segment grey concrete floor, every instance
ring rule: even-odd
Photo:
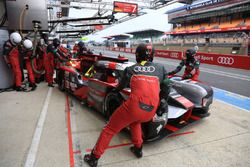
[[[108,149],[99,162],[99,166],[112,167],[170,167],[220,167],[247,167],[250,163],[250,113],[238,109],[215,100],[211,108],[211,116],[193,125],[178,132],[194,132],[189,134],[169,138],[165,138],[160,141],[144,145],[144,157],[141,159],[136,159],[129,151],[129,146],[122,146],[115,148]],[[69,167],[71,162],[70,155],[74,155],[74,167],[88,166],[81,160],[83,155],[89,151],[94,145],[105,123],[104,118],[93,110],[83,105],[77,100],[69,95],[70,113],[67,112],[66,98],[66,94],[54,87],[49,102],[46,116],[36,155],[34,167]],[[5,92],[0,94],[0,167],[23,167],[26,161],[27,157],[40,116],[49,88],[43,83],[38,86],[37,91],[31,92]],[[114,137],[110,145],[113,146],[123,144],[130,142],[129,136],[125,133],[121,133]],[[72,150],[69,146],[69,137],[72,137]],[[68,134],[70,125],[72,132]]]

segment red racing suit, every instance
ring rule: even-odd
[[[44,60],[45,74],[46,80],[48,83],[49,84],[53,84],[53,77],[55,65],[55,61],[58,69],[60,66],[60,61],[67,61],[69,59],[66,54],[59,49],[55,48],[52,44],[49,44],[47,47],[47,52],[48,53],[44,54]]]
[[[101,133],[99,138],[93,150],[93,154],[94,154],[96,158],[100,158],[103,153],[108,146],[113,136],[119,132],[124,128],[129,126],[132,136],[132,141],[135,146],[139,148],[141,147],[143,142],[142,135],[141,123],[150,121],[154,116],[158,106],[159,102],[160,83],[162,83],[167,73],[164,67],[158,64],[150,62],[143,62],[146,64],[136,64],[132,66],[125,69],[122,80],[116,89],[117,92],[130,84],[131,92],[130,97],[119,107],[115,111],[112,115],[108,124],[104,128]]]
[[[46,80],[48,84],[53,84],[53,80],[54,68],[54,54],[56,54],[56,48],[51,44],[50,43],[47,47],[47,51],[48,52],[44,53],[44,59],[43,57],[44,61],[45,75]]]
[[[189,79],[197,81],[200,73],[199,66],[200,66],[200,62],[199,61],[195,59],[190,59],[192,60],[182,60],[175,70],[169,73],[171,74],[175,74],[179,72],[184,67],[182,66],[186,66],[184,73],[182,76],[182,79]]]
[[[32,51],[27,51],[25,57],[24,57],[26,69],[27,69],[29,79],[30,83],[35,84],[35,76],[32,68],[31,61]]]
[[[38,58],[32,60],[35,61],[34,66],[35,64],[35,68],[39,71],[43,71],[45,67],[44,66],[44,59],[45,55],[43,54],[46,54],[46,45],[39,45],[38,44],[37,49]],[[40,78],[42,77],[42,74],[35,73],[35,77],[37,82],[40,82]]]
[[[71,58],[71,56],[68,49],[62,46],[59,46],[57,50],[57,52],[55,60],[55,68],[58,69],[59,69],[62,64],[62,62],[65,62]]]
[[[72,52],[74,53],[72,53],[74,57],[75,58],[76,58],[76,54],[77,54],[79,48],[77,44],[76,43],[73,47],[73,51]]]
[[[12,45],[10,41],[9,40],[5,42],[4,47],[3,56],[4,54],[7,58],[12,68],[12,69],[14,76],[14,85],[17,87],[21,87],[22,81],[22,72],[21,72],[19,56],[20,55],[19,51],[18,46],[16,46]]]

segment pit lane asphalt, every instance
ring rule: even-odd
[[[33,165],[27,165],[30,167],[86,167],[87,165],[82,161],[82,157],[93,147],[102,129],[106,122],[103,117],[92,109],[82,104],[73,97],[64,92],[59,91],[58,87],[50,88],[44,83],[40,83],[36,91],[27,93],[23,92],[5,92],[0,94],[0,111],[1,115],[0,120],[0,167],[23,167],[27,161],[30,161],[29,152],[34,147],[32,143],[39,140],[36,151],[32,153]],[[99,166],[112,167],[170,167],[239,167],[244,167],[249,166],[250,160],[250,113],[245,111],[214,100],[210,110],[211,116],[178,132],[179,134],[184,133],[183,135],[166,138],[156,142],[143,145],[144,157],[140,159],[135,158],[129,150],[130,137],[125,133],[120,133],[114,137],[110,145],[111,147],[106,152],[99,162]],[[35,136],[35,132],[43,126],[40,137]],[[44,120],[42,125],[39,124],[41,116],[45,110]]]
[[[34,164],[28,167],[83,167],[87,166],[82,160],[83,155],[89,152],[94,145],[105,123],[104,118],[92,109],[82,104],[74,98],[69,96],[69,102],[67,106],[67,93],[59,91],[57,87],[51,89],[51,94],[46,107],[46,100],[49,93],[49,89],[45,83],[40,83],[36,91],[27,93],[21,92],[5,92],[0,94],[0,167],[23,167],[30,158],[28,158],[29,151],[33,148],[32,143],[38,139],[34,133],[42,127],[38,123],[41,117],[41,113],[46,110],[43,125],[36,152],[32,153],[34,160]],[[129,136],[125,133],[121,133],[113,138],[111,145],[99,162],[99,166],[112,167],[170,167],[229,167],[247,167],[250,163],[250,113],[215,99],[210,110],[212,116],[182,130],[177,133],[190,132],[184,135],[168,138],[144,146],[144,157],[141,159],[137,159],[129,152],[130,142]],[[226,68],[222,68],[226,72],[240,75],[249,76],[249,71]],[[215,68],[216,73],[222,71],[220,67],[208,65],[202,65],[202,68]],[[171,65],[166,69],[173,70],[179,61],[173,61],[176,65]],[[202,71],[203,75],[215,77],[217,74],[206,73]],[[224,82],[225,78],[220,75],[216,78]],[[166,61],[166,59],[156,58],[157,62],[161,62]],[[239,81],[250,83],[246,79],[242,80],[236,76]],[[236,78],[225,76],[230,79],[230,82]],[[249,86],[244,90],[249,92]],[[217,84],[212,86],[221,88]],[[168,58],[167,63],[172,61]],[[113,55],[117,55],[116,51]]]
[[[213,87],[214,87],[248,97],[250,97],[250,72],[249,70],[245,70],[232,68],[224,67],[213,65],[205,64],[201,64],[200,67],[200,75],[199,80],[203,81],[204,82]],[[171,59],[155,57],[153,61],[159,63],[164,64],[164,65],[168,72],[173,70],[177,67],[180,62],[179,60],[175,60]],[[119,52],[105,50],[104,48],[94,48],[95,53],[99,53],[101,52],[104,54],[114,56],[123,55],[128,58],[129,58],[130,61],[134,61],[135,62],[134,54]],[[180,75],[184,72],[184,67],[181,72],[177,73]]]

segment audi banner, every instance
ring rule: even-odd
[[[250,70],[250,56],[233,55],[227,54],[222,54],[208,53],[204,53],[198,52],[196,55],[196,57],[200,62],[205,64],[209,64],[227,67],[243,69]],[[183,52],[179,51],[159,50],[155,50],[155,56],[157,57],[161,57],[173,59],[177,59],[181,60],[182,58]],[[116,48],[110,47],[109,50],[114,51],[128,52],[128,54],[130,50],[130,53],[135,53],[135,48],[125,48],[127,49]]]
[[[157,57],[161,57],[175,59],[182,59],[182,56],[183,52],[179,51],[175,51],[161,50],[155,50],[155,56]]]
[[[197,53],[196,57],[201,63],[217,65],[222,66],[236,68],[245,69],[250,70],[250,57],[248,56],[233,55],[227,54],[222,54],[204,53]]]

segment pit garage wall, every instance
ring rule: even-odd
[[[250,70],[250,56],[245,56],[235,55],[225,54],[205,53],[198,52],[196,55],[196,58],[202,63],[215,65],[227,67],[243,69]],[[157,57],[161,57],[174,59],[178,59],[180,60],[182,58],[183,52],[177,51],[159,50],[155,50],[155,56]],[[130,53],[135,53],[135,49],[133,48],[119,48],[109,47],[108,50],[115,51]]]

